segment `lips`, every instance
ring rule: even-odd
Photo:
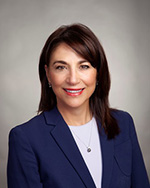
[[[72,88],[64,88],[64,90],[68,95],[72,96],[76,96],[81,95],[84,89],[85,88],[70,89]]]

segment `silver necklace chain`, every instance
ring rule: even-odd
[[[91,146],[90,148],[92,134],[93,122],[92,120],[91,130],[90,131],[90,136],[89,140],[88,145],[84,143],[86,142],[82,141],[80,137],[72,130],[73,133],[80,141],[87,149],[87,152],[91,152]]]

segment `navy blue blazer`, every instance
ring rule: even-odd
[[[9,150],[7,171],[8,179],[8,188],[96,188],[92,178],[86,165],[76,144],[68,126],[63,119],[57,108],[52,109],[54,110],[42,113],[29,121],[12,129],[9,138]],[[102,164],[103,168],[102,173],[102,188],[148,188],[150,187],[141,152],[138,142],[132,118],[128,113],[122,111],[114,112],[114,116],[117,120],[119,124],[121,132],[115,139],[109,140],[108,139],[102,128],[100,135],[100,139],[102,155]],[[101,129],[100,121],[98,125]]]

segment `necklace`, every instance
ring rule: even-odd
[[[82,140],[81,139],[72,129],[73,134],[78,138],[78,141],[79,139],[81,143],[86,147],[87,151],[87,152],[91,152],[92,151],[90,146],[92,134],[93,123],[93,119],[92,122],[90,132],[89,140],[88,144],[89,145],[85,144],[86,143]]]

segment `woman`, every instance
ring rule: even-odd
[[[8,187],[11,188],[80,188],[129,188],[133,187],[140,188],[148,188],[149,184],[141,152],[139,146],[132,118],[128,113],[118,110],[114,110],[109,107],[108,97],[110,86],[110,77],[107,62],[103,48],[96,37],[90,29],[81,24],[72,24],[74,25],[62,26],[50,35],[42,51],[39,66],[39,72],[42,89],[41,98],[38,111],[39,115],[27,122],[11,130],[9,140],[8,175]]]

